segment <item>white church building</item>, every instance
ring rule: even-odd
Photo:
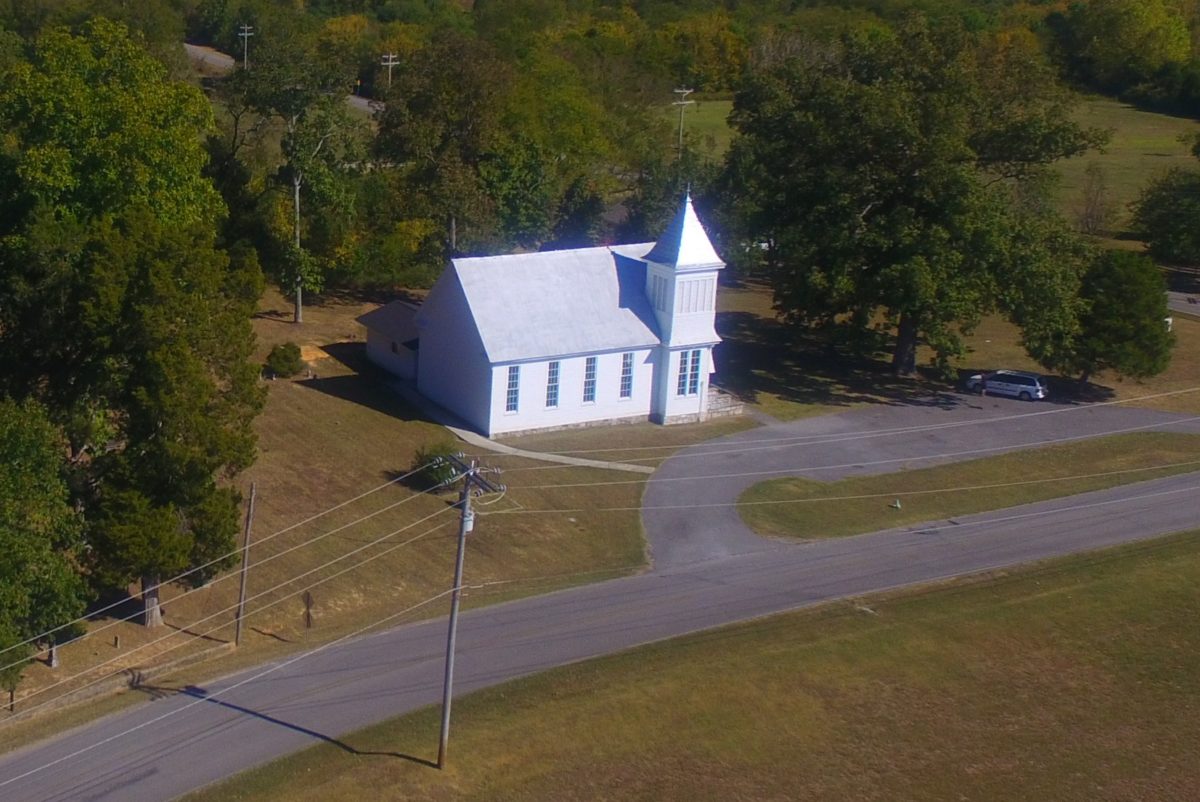
[[[419,308],[397,301],[359,318],[367,330],[367,356],[373,363],[414,384],[418,392],[488,436],[644,419],[664,424],[698,421],[708,417],[713,348],[720,340],[714,328],[718,272],[724,267],[687,197],[658,242],[472,258],[453,259]]]

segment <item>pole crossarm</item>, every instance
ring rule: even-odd
[[[696,101],[687,99],[689,95],[696,90],[687,88],[677,88],[672,91],[679,96],[677,100],[673,101],[672,105],[678,106],[680,113],[679,117],[678,150],[682,153],[683,144],[684,122],[684,114],[686,106],[694,104]]]
[[[239,30],[238,37],[243,39],[243,69],[248,69],[248,45],[249,37],[254,35],[254,27],[247,24],[241,24]]]
[[[381,65],[382,66],[387,68],[387,75],[388,87],[390,88],[392,84],[392,69],[400,64],[397,53],[387,53],[382,56]]]

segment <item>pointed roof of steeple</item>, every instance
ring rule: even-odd
[[[702,267],[720,267],[724,264],[716,252],[694,210],[689,191],[685,196],[684,202],[671,222],[644,259],[679,269]]]

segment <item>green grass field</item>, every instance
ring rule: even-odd
[[[1190,141],[1184,141],[1200,133],[1200,123],[1187,119],[1141,111],[1115,100],[1097,97],[1084,100],[1074,116],[1083,125],[1112,131],[1112,139],[1102,152],[1094,152],[1061,162],[1054,167],[1061,178],[1055,192],[1060,210],[1068,220],[1075,221],[1081,203],[1086,170],[1090,163],[1101,167],[1113,207],[1115,230],[1121,231],[1128,223],[1130,206],[1149,183],[1173,167],[1195,168],[1200,166],[1190,152]]]
[[[1200,469],[1200,435],[1152,432],[1120,435],[991,456],[960,463],[829,482],[788,478],[759,483],[742,494],[740,511],[746,523],[761,534],[807,539],[840,537],[1026,504]],[[899,498],[901,509],[889,506]]]
[[[325,744],[235,778],[190,800],[463,800],[725,800],[736,799],[1107,800],[1192,798],[1200,780],[1194,745],[1200,737],[1200,627],[1200,539],[1193,533],[982,578],[842,603],[682,638],[565,668],[470,695],[455,703],[449,766],[441,772],[393,753],[430,761],[436,754],[438,712],[432,708],[344,737],[359,756]]]
[[[728,149],[732,135],[727,119],[732,107],[732,101],[717,99],[699,99],[684,108],[684,139],[712,158],[721,158]],[[678,132],[679,107],[669,107],[667,113],[673,125],[672,131]]]

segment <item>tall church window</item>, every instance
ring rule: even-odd
[[[551,361],[548,366],[546,397],[546,408],[558,407],[560,365],[560,361]]]
[[[508,368],[507,381],[506,403],[505,412],[514,412],[518,411],[519,396],[520,366],[511,366]]]
[[[596,397],[596,381],[597,357],[586,357],[583,390],[583,403],[589,403],[594,402]]]
[[[620,393],[619,397],[622,399],[629,399],[632,395],[633,367],[633,353],[624,353],[622,356],[622,361],[620,381]]]
[[[677,396],[698,395],[699,389],[701,351],[697,350],[685,351],[680,352],[679,370],[677,380]]]

